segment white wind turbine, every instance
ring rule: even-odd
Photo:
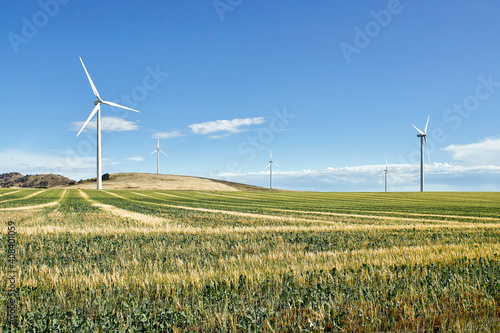
[[[159,142],[159,136],[158,138],[158,142],[157,147],[150,155],[155,153],[156,151],[157,155],[157,174],[159,174],[159,154],[160,152],[164,154],[166,157],[167,155],[160,149]]]
[[[100,110],[101,104],[104,104],[125,109],[137,112],[140,111],[123,106],[122,106],[112,102],[102,100],[82,60],[80,56],[80,60],[87,76],[94,94],[98,98],[94,103],[95,107],[86,121],[78,133],[77,138],[83,130],[87,125],[94,115],[97,113],[97,180],[97,188],[98,190],[102,189],[102,174],[101,151],[101,123]]]
[[[272,189],[272,168],[273,164],[281,168],[277,163],[273,162],[271,149],[270,151],[270,159],[269,163],[266,167],[266,168],[269,167],[270,169],[270,189]]]
[[[390,171],[388,170],[387,157],[386,160],[386,166],[384,170],[379,176],[384,175],[385,177],[385,192],[387,192],[387,174],[390,174],[394,179],[394,177]]]
[[[425,144],[427,151],[429,162],[431,164],[429,150],[426,137],[427,135],[427,130],[429,122],[430,116],[428,116],[427,122],[425,128],[423,132],[414,125],[412,123],[412,126],[420,133],[416,136],[421,139],[421,165],[420,170],[421,175],[420,180],[420,191],[423,192],[424,178],[424,165],[423,148],[423,144],[425,140]]]

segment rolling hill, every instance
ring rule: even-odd
[[[49,188],[61,186],[65,186],[71,184],[76,182],[61,175],[53,174],[45,174],[27,175],[23,175],[17,172],[8,173],[0,174],[0,187],[9,187],[32,188]]]
[[[226,181],[212,179],[199,177],[157,174],[131,173],[118,173],[114,174],[110,174],[108,180],[103,181],[103,189],[118,190],[122,189],[145,190],[170,190],[205,191],[266,191],[270,189],[261,187]],[[59,186],[66,188],[72,188],[93,189],[96,187],[95,178],[94,181],[87,181],[70,186]]]

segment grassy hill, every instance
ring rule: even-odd
[[[117,190],[121,189],[124,190],[128,189],[139,190],[180,190],[203,191],[265,191],[269,189],[256,186],[219,180],[198,177],[157,174],[131,173],[118,173],[110,175],[108,180],[103,181],[103,189]],[[94,181],[87,181],[83,183],[78,183],[66,188],[71,188],[94,189],[96,187],[95,178]]]

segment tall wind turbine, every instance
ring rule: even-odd
[[[388,169],[387,158],[386,161],[386,166],[384,170],[379,176],[382,175],[386,176],[385,177],[385,192],[387,192],[387,174],[389,174],[394,177],[390,171]]]
[[[156,151],[157,155],[157,174],[159,174],[159,154],[160,152],[164,154],[166,157],[167,155],[160,149],[159,142],[159,136],[158,138],[158,142],[157,147],[150,155],[155,153]]]
[[[419,137],[421,141],[421,165],[420,169],[421,173],[420,182],[420,191],[423,192],[424,178],[424,169],[423,144],[425,140],[425,143],[429,160],[429,164],[430,162],[430,156],[426,137],[427,135],[427,130],[430,117],[429,115],[427,121],[425,128],[423,132],[414,125],[412,123],[412,126],[420,133],[416,136]]]
[[[101,123],[100,110],[101,104],[104,104],[125,109],[137,112],[140,111],[123,106],[122,106],[112,102],[102,100],[87,70],[80,56],[80,60],[89,81],[94,94],[98,98],[94,103],[95,107],[86,121],[78,133],[77,138],[83,130],[97,112],[97,180],[97,188],[98,190],[102,189],[102,174],[101,151]]]
[[[271,149],[270,151],[270,159],[269,164],[265,168],[270,167],[270,189],[272,189],[272,168],[273,164],[274,164],[279,167],[280,167],[277,163],[273,162]]]

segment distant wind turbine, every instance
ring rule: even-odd
[[[423,154],[424,156],[423,150],[424,150],[423,146],[424,140],[425,142],[425,146],[426,146],[429,163],[431,163],[430,157],[429,150],[426,137],[427,135],[427,130],[429,122],[430,116],[428,116],[427,122],[425,128],[423,132],[414,125],[411,125],[420,133],[416,136],[419,137],[421,141],[421,166],[420,175],[421,173],[420,182],[420,191],[423,192],[424,184],[424,159]]]
[[[98,190],[102,189],[102,174],[101,151],[101,123],[100,110],[101,104],[104,104],[125,109],[137,112],[140,111],[123,106],[122,106],[112,102],[102,100],[82,60],[80,56],[80,60],[87,76],[94,94],[98,98],[94,103],[95,107],[86,121],[78,133],[77,138],[83,130],[87,125],[94,115],[97,113],[97,180],[97,188]]]
[[[158,138],[158,142],[157,147],[150,155],[155,153],[156,151],[157,155],[157,174],[159,174],[159,154],[160,152],[164,154],[166,157],[167,155],[160,149],[159,142],[159,136]]]
[[[269,167],[270,169],[270,189],[272,189],[272,168],[273,164],[281,168],[277,163],[273,162],[271,149],[270,151],[270,159],[269,163],[266,167],[266,168]]]
[[[386,166],[384,170],[379,176],[384,175],[385,177],[385,192],[387,192],[387,174],[390,174],[394,179],[394,177],[390,171],[388,169],[387,158],[386,161]]]

